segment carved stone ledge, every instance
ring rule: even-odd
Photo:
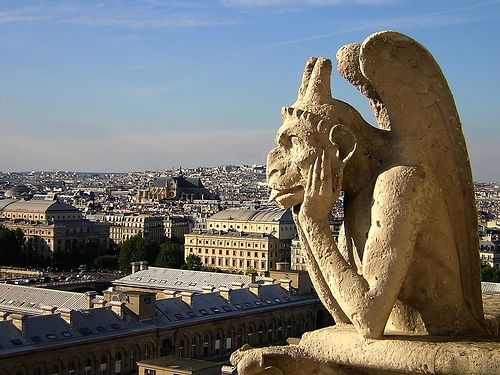
[[[388,374],[448,374],[452,375],[467,374],[498,374],[498,363],[500,363],[500,338],[491,336],[475,337],[460,337],[387,335],[380,339],[364,339],[351,325],[340,325],[322,329],[304,334],[298,345],[252,349],[247,346],[236,352],[232,357],[233,364],[238,365],[239,375],[262,374],[294,375],[299,374],[379,375]]]

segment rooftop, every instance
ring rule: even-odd
[[[203,287],[211,287],[218,289],[225,287],[230,288],[233,283],[241,283],[247,287],[251,282],[251,277],[243,275],[186,270],[155,267],[149,267],[148,269],[139,271],[114,281],[113,284],[118,286],[141,287],[151,289],[164,290],[189,291],[196,293],[203,292]]]
[[[278,208],[259,208],[255,209],[249,208],[230,208],[217,213],[210,217],[209,221],[228,220],[258,222],[287,222],[293,223],[293,219],[290,210],[286,210]]]

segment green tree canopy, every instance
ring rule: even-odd
[[[160,251],[160,245],[147,237],[143,237],[141,233],[136,235],[118,245],[119,251],[119,268],[124,274],[130,273],[130,262],[146,261],[150,264],[154,264],[157,257]]]
[[[483,266],[481,269],[481,281],[486,282],[500,282],[500,269],[489,266]]]
[[[25,239],[23,231],[19,228],[12,230],[0,225],[0,264],[7,265],[20,266],[24,266],[26,262],[24,256],[27,249],[25,249]]]
[[[168,242],[161,245],[159,254],[155,262],[155,266],[159,267],[172,268],[180,268],[184,263],[184,248],[181,244],[177,243],[168,243]]]
[[[118,265],[119,255],[115,255],[105,254],[107,255],[102,255],[94,259],[94,265],[99,269],[113,270],[117,270],[119,268]]]
[[[194,254],[190,254],[186,257],[185,264],[185,269],[192,270],[202,270],[203,266],[202,267],[202,262],[200,257]]]

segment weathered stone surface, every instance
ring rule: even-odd
[[[347,367],[355,364],[357,369],[369,368],[369,374],[379,371],[446,373],[472,373],[475,359],[463,361],[461,344],[436,343],[430,339],[416,339],[406,336],[388,339],[388,333],[449,336],[488,334],[482,307],[479,268],[477,225],[472,175],[466,147],[453,97],[442,72],[431,54],[417,42],[402,34],[387,31],[371,35],[361,44],[351,44],[340,49],[337,55],[339,72],[367,97],[378,121],[378,128],[371,126],[350,105],[332,97],[330,85],[331,61],[325,58],[310,58],[306,65],[296,103],[282,110],[283,123],[276,136],[277,146],[268,154],[268,183],[272,189],[271,198],[284,208],[291,208],[308,260],[308,270],[318,294],[338,324],[352,324],[353,328],[334,328],[307,334],[296,347],[241,351],[233,357],[244,374],[266,370],[263,364],[274,363],[287,374],[296,374],[299,368],[308,373],[357,373]],[[344,194],[344,224],[337,246],[328,224],[328,215],[342,190]],[[476,343],[477,352],[468,353],[483,361],[482,346]]]

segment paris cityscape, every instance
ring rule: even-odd
[[[0,375],[218,375],[397,374],[496,375],[500,358],[500,199],[498,73],[500,0],[438,0],[430,2],[387,0],[192,0],[188,1],[4,0],[0,7]]]

